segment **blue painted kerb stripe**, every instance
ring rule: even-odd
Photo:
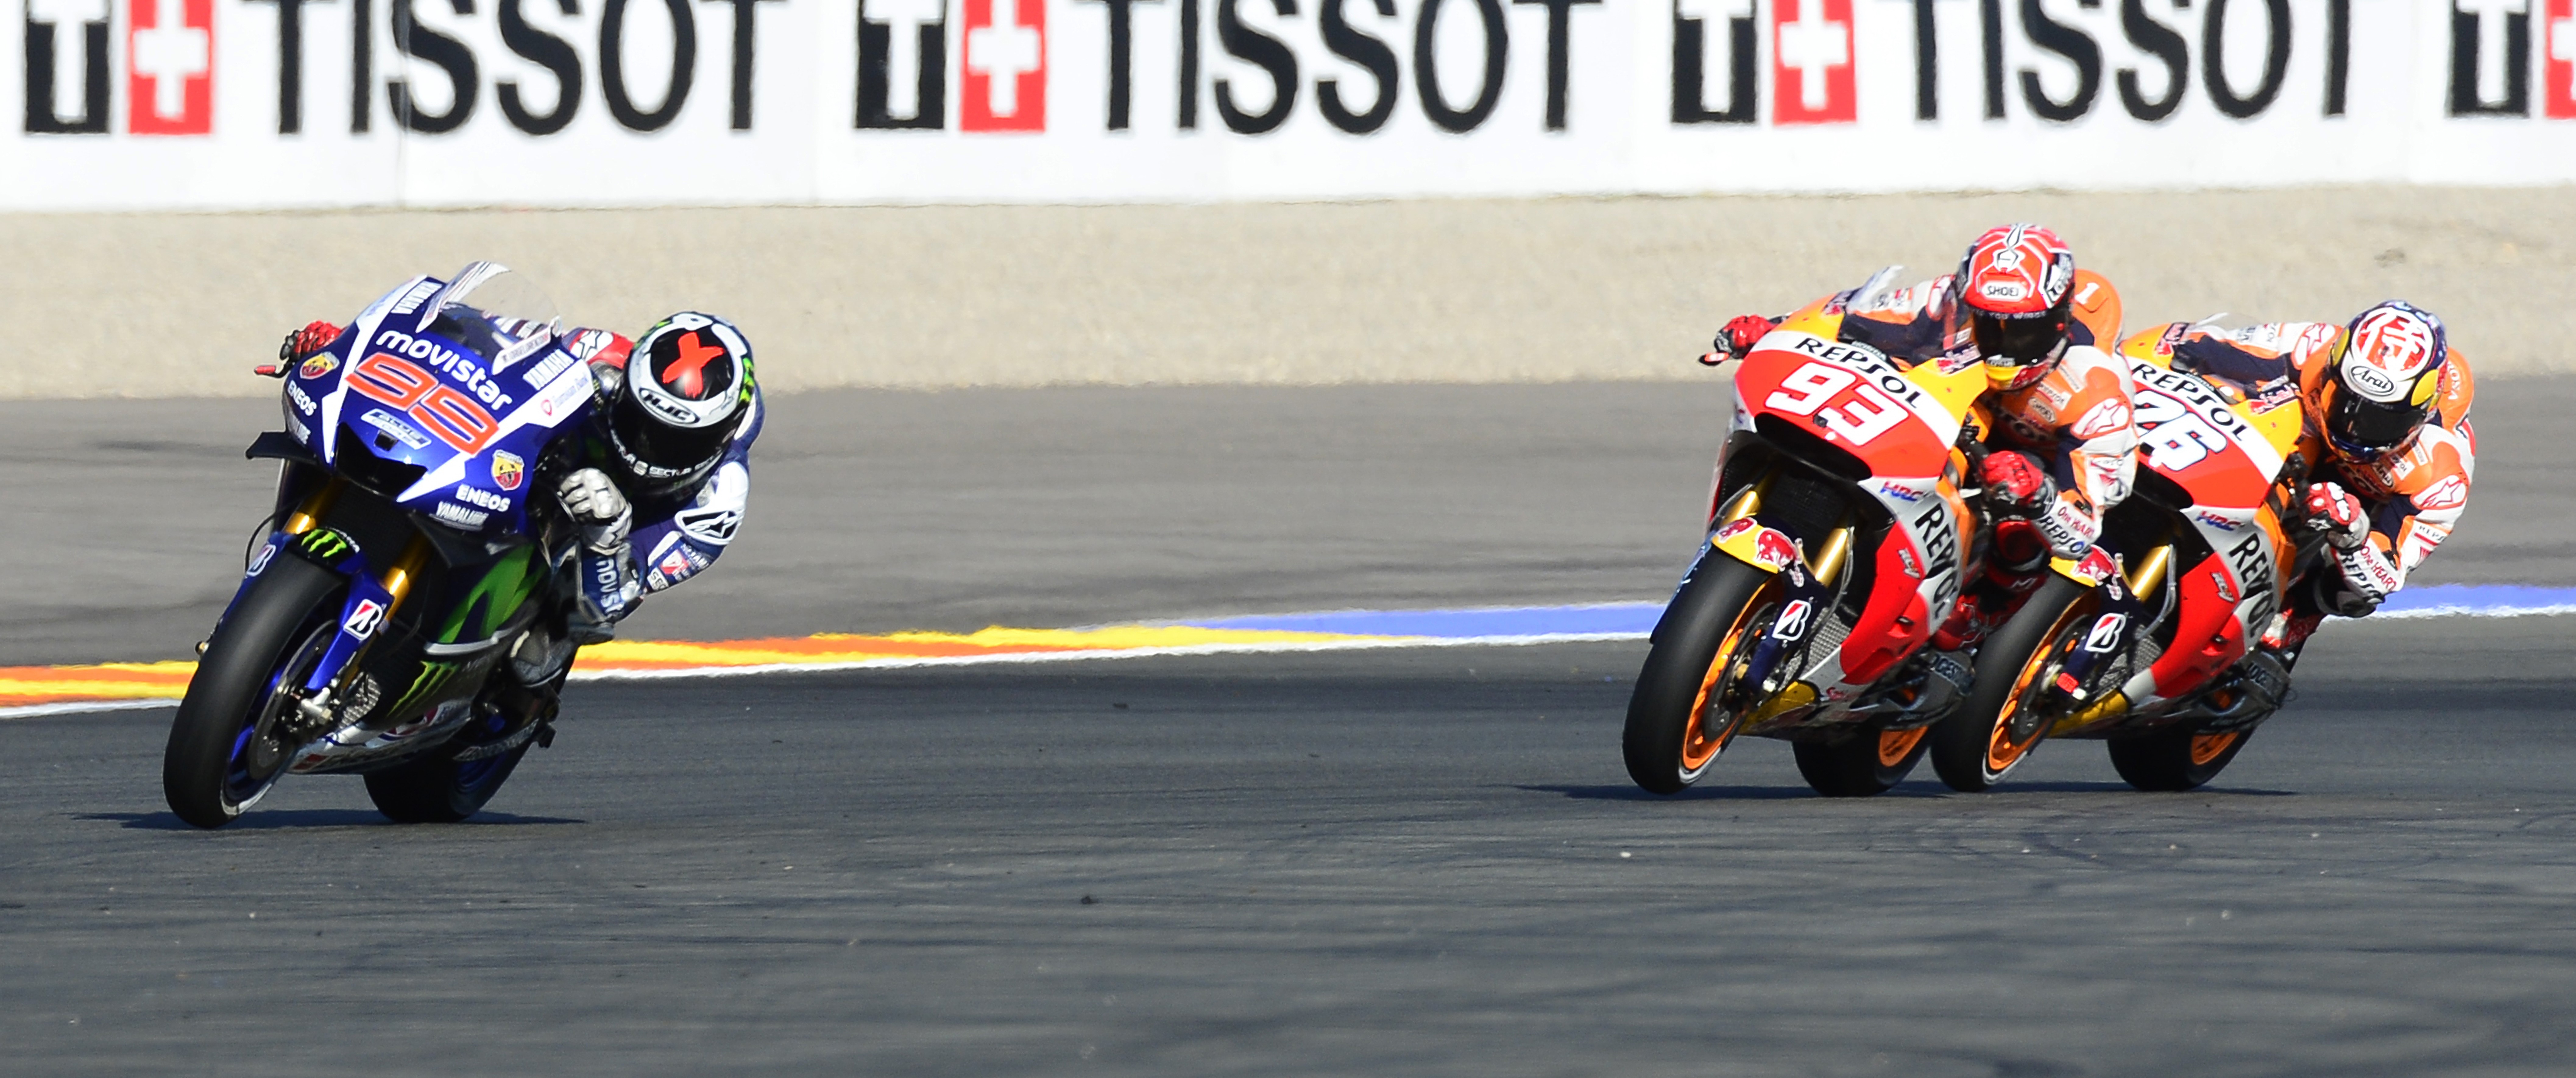
[[[1630,602],[1586,605],[1403,611],[1354,610],[1187,620],[1185,624],[1212,628],[1445,638],[1524,636],[1643,635],[1652,629],[1663,608],[1661,602]],[[2576,588],[2552,588],[2516,585],[2453,585],[2425,585],[2400,592],[2381,608],[2387,614],[2447,612],[2490,615],[2576,611]]]

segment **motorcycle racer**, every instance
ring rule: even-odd
[[[2394,300],[2372,306],[2344,325],[2292,321],[2224,331],[2175,324],[2164,335],[2175,368],[2229,380],[2258,401],[2299,399],[2306,415],[2296,458],[2306,469],[2293,474],[2300,526],[2325,540],[2326,556],[2290,588],[2290,604],[2262,641],[2271,650],[2294,656],[2326,614],[2364,617],[2404,586],[2406,579],[2448,536],[2465,510],[2475,464],[2475,436],[2468,419],[2475,388],[2466,358],[2448,342],[2446,326],[2431,312]]]
[[[1960,605],[1933,639],[1944,652],[1967,648],[2007,616],[2018,595],[2034,586],[2047,557],[2081,558],[2099,537],[2105,514],[2129,493],[2137,441],[2125,366],[2105,351],[2119,340],[2121,307],[2117,292],[2102,275],[2077,268],[2072,253],[2053,231],[2028,223],[1991,228],[1971,243],[1955,272],[1881,295],[1866,287],[1828,296],[1814,307],[1841,313],[1836,338],[1875,347],[1903,366],[1939,362],[1945,372],[1981,364],[1990,387],[1979,407],[1983,496],[1998,518],[1983,577],[1964,590]],[[1738,359],[1782,320],[1747,314],[1730,321],[1716,344]]]
[[[722,319],[696,312],[679,312],[659,321],[635,340],[601,329],[573,329],[559,338],[560,347],[588,365],[596,384],[597,418],[574,445],[576,467],[558,481],[556,495],[581,532],[581,594],[567,626],[572,643],[586,644],[613,639],[615,625],[639,606],[644,595],[669,588],[701,572],[720,556],[741,525],[749,491],[748,453],[765,420],[749,345],[737,328]],[[341,326],[319,320],[287,335],[279,359],[296,363],[328,347],[342,332]]]

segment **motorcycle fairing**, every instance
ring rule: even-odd
[[[451,306],[442,298],[454,290],[425,275],[381,297],[324,352],[289,374],[289,400],[300,394],[317,402],[316,423],[304,427],[290,411],[291,432],[326,465],[346,472],[353,464],[340,459],[345,446],[420,472],[404,489],[380,491],[401,506],[462,532],[525,532],[535,463],[559,429],[587,414],[596,388],[586,367],[551,340],[533,347],[534,334],[497,346],[498,336],[471,347],[455,334],[491,325],[471,308]],[[346,428],[358,436],[345,440],[337,433]]]
[[[1738,432],[1763,431],[1771,441],[1806,441],[1828,460],[1807,459],[1791,444],[1779,448],[1824,473],[1859,484],[1889,525],[1867,558],[1868,593],[1855,615],[1840,601],[1816,612],[1818,621],[1833,620],[1813,637],[1805,667],[1793,685],[1760,712],[1746,731],[1835,721],[1899,663],[1918,650],[1958,598],[1960,559],[1975,522],[1956,490],[1957,441],[1970,408],[1983,390],[1982,374],[1972,367],[1945,374],[1936,363],[1901,368],[1874,347],[1838,342],[1807,330],[1795,319],[1757,344],[1734,379],[1734,422]],[[1782,524],[1758,507],[1752,515],[1768,533]],[[1770,559],[1747,558],[1731,548],[1728,553],[1761,567]],[[1844,580],[1861,573],[1863,565],[1845,565]]]

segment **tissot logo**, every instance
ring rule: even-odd
[[[1774,32],[1775,122],[1781,125],[1848,122],[1856,120],[1857,96],[1855,89],[1851,0],[1774,0]]]
[[[1045,6],[1043,0],[964,0],[964,48],[959,127],[968,131],[1043,131],[1046,115]]]
[[[212,132],[213,0],[129,0],[128,67],[129,131],[138,135],[203,135]]]
[[[2555,119],[2576,118],[2576,0],[2549,0],[2546,10],[2545,33],[2547,42],[2543,99],[2545,115]]]

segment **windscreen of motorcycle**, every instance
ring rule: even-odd
[[[524,531],[534,466],[555,434],[574,425],[592,408],[593,384],[587,366],[559,346],[561,321],[541,288],[495,263],[473,263],[448,280],[419,276],[371,304],[331,348],[297,366],[287,385],[290,431],[342,475],[442,524],[464,531]]]

